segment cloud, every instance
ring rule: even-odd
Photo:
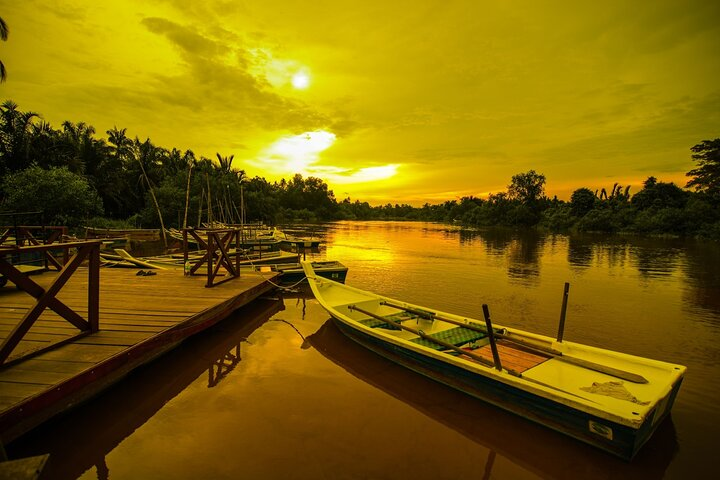
[[[217,112],[216,117],[221,117],[235,125],[238,130],[249,127],[255,127],[267,130],[284,130],[297,133],[329,128],[336,124],[346,133],[351,132],[353,123],[335,111],[332,116],[295,99],[278,94],[264,76],[257,73],[256,64],[263,58],[256,58],[238,37],[222,30],[222,40],[167,19],[153,17],[143,19],[142,24],[151,32],[164,37],[175,46],[186,66],[185,70],[173,75],[161,76],[161,85],[151,93],[169,105],[187,105],[188,109],[203,112]]]

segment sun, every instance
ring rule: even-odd
[[[308,73],[304,71],[299,71],[292,76],[291,83],[295,89],[303,90],[309,87],[310,83],[310,77]]]

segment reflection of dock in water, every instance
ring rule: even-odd
[[[575,480],[580,479],[661,479],[678,448],[674,425],[669,417],[659,428],[653,437],[630,463],[495,407],[436,382],[389,361],[359,345],[344,335],[330,319],[319,330],[306,339],[316,350],[354,376],[418,410],[425,415],[461,434],[468,439],[490,450],[484,473],[489,479],[496,452],[513,463],[544,478]]]
[[[63,479],[76,479],[93,466],[97,468],[98,478],[109,478],[109,473],[105,461],[106,455],[151,418],[167,403],[208,370],[208,388],[218,384],[240,362],[240,344],[273,315],[284,308],[282,300],[258,300],[242,308],[220,323],[186,341],[177,348],[136,371],[89,403],[60,418],[47,423],[9,445],[7,449],[11,459],[45,453],[51,454],[43,471],[44,478]],[[227,360],[231,357],[235,359],[231,368]],[[223,362],[223,369],[217,366]]]

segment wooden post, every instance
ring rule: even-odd
[[[501,362],[497,348],[491,321],[489,311],[487,304],[483,304],[482,307],[486,323],[487,333],[491,348],[495,365],[495,367],[498,371],[502,370]]]
[[[557,342],[561,343],[563,339],[564,329],[566,314],[568,298],[569,288],[569,283],[565,281],[564,287],[563,298],[560,317],[559,327],[557,337]]]
[[[89,253],[88,284],[88,321],[90,328],[90,332],[99,332],[99,315],[100,293],[100,246],[97,244],[92,246]]]
[[[207,231],[207,264],[207,278],[206,287],[212,287],[213,281],[213,271],[214,253],[215,249],[213,241],[213,235],[211,231]]]
[[[234,235],[235,239],[235,264],[237,276],[240,277],[240,239],[241,229],[235,229]]]
[[[189,267],[188,262],[188,233],[187,228],[183,228],[183,265],[184,275],[190,275]]]

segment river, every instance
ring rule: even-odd
[[[494,322],[552,336],[556,336],[565,281],[571,283],[564,339],[689,366],[672,414],[632,462],[625,462],[395,366],[343,337],[314,299],[294,292],[278,292],[239,311],[232,317],[133,374],[91,402],[38,429],[7,447],[11,457],[51,453],[44,478],[63,479],[213,479],[238,478],[327,479],[470,478],[647,479],[714,478],[716,447],[720,427],[720,245],[692,240],[590,235],[572,236],[503,230],[467,231],[453,226],[416,222],[339,222],[304,228],[326,241],[310,258],[338,260],[350,268],[346,283],[410,302],[480,318],[482,303],[488,304]]]

